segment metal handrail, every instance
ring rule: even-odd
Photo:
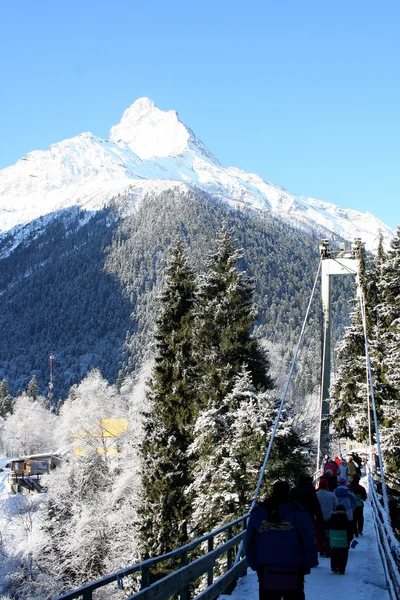
[[[245,536],[245,528],[249,513],[194,540],[183,546],[163,555],[146,560],[105,576],[93,582],[60,596],[57,600],[72,600],[81,598],[85,600],[92,600],[94,591],[109,584],[116,582],[119,588],[123,589],[123,578],[138,572],[142,573],[141,590],[129,597],[145,600],[153,598],[160,600],[169,598],[173,594],[179,592],[183,599],[186,595],[188,585],[207,572],[209,585],[205,591],[220,589],[222,580],[226,588],[246,570],[247,563],[244,557],[233,569],[230,563],[230,553],[234,547],[238,546]],[[203,556],[185,565],[150,585],[150,569],[155,565],[173,558],[185,556],[203,543],[213,539],[226,530],[229,539],[210,551]],[[214,583],[212,572],[217,558],[228,552],[228,571]],[[243,531],[232,537],[232,528],[241,523]],[[199,596],[209,599],[215,598],[220,594],[222,590],[214,592],[216,595]]]
[[[388,582],[390,588],[393,588],[392,594],[393,598],[400,598],[400,546],[399,542],[395,536],[386,511],[382,506],[375,488],[375,482],[370,471],[368,475],[369,491],[369,495],[374,521],[377,531],[379,544],[386,562],[385,567],[389,581]]]

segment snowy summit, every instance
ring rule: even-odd
[[[346,239],[361,237],[369,248],[376,246],[379,229],[388,239],[395,233],[372,214],[338,208],[333,204],[293,194],[254,175],[232,167],[224,168],[217,159],[194,134],[192,130],[181,122],[175,110],[163,111],[149,98],[139,98],[125,111],[120,122],[111,128],[108,141],[88,132],[52,145],[47,151],[32,151],[14,165],[0,171],[0,232],[5,232],[17,226],[64,208],[76,205],[88,210],[99,210],[109,203],[118,193],[129,191],[132,203],[139,202],[148,191],[160,191],[175,185],[182,187],[197,187],[225,201],[235,207],[270,212],[294,226],[309,229],[315,227],[336,233]]]

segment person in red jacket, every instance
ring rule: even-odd
[[[331,470],[333,477],[337,477],[338,473],[338,467],[335,461],[333,461],[330,457],[325,468],[325,472],[327,470]]]
[[[364,518],[363,509],[364,503],[367,498],[367,494],[365,488],[359,484],[360,478],[359,474],[354,474],[351,482],[348,487],[351,489],[355,496],[356,500],[356,507],[353,512],[353,516],[355,527],[355,533],[356,537],[363,534]]]

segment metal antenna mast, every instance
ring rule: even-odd
[[[319,469],[321,461],[321,455],[328,452],[330,439],[329,428],[329,392],[331,377],[331,277],[339,275],[352,275],[356,277],[359,271],[359,261],[362,249],[362,243],[360,238],[355,238],[351,249],[346,249],[344,245],[339,249],[330,249],[328,239],[323,239],[320,246],[321,262],[322,267],[321,274],[321,283],[323,318],[322,363],[320,409],[320,428],[318,445],[317,464],[317,469]]]
[[[49,391],[48,395],[49,399],[49,405],[50,411],[52,410],[53,406],[53,359],[54,359],[53,355],[49,355],[50,367],[50,372]]]

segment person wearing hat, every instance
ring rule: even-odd
[[[367,494],[365,488],[359,484],[360,478],[359,474],[354,474],[352,482],[349,485],[349,489],[354,493],[356,501],[356,507],[353,514],[354,519],[355,533],[356,537],[363,535],[364,517],[364,509],[363,511],[364,503],[367,498]]]
[[[331,514],[328,524],[331,550],[331,568],[332,572],[337,573],[344,574],[346,569],[348,558],[348,552],[352,536],[352,525],[348,518],[346,507],[342,504],[338,504],[336,508]]]
[[[338,487],[334,491],[339,503],[345,506],[347,512],[348,518],[352,525],[353,529],[352,530],[354,534],[354,519],[353,512],[356,507],[356,501],[354,493],[347,486],[347,478],[341,475],[338,479]]]

